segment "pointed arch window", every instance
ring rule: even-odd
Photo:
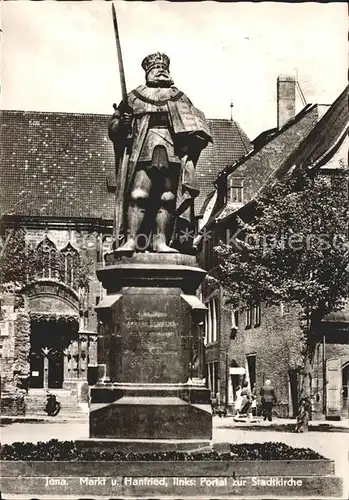
[[[77,280],[78,276],[78,271],[80,264],[80,256],[78,250],[69,242],[61,251],[61,255],[63,259],[63,279],[66,284],[74,288],[76,287],[74,285]]]
[[[57,250],[55,245],[52,240],[49,239],[47,235],[38,245],[37,248],[37,252],[39,260],[40,265],[42,269],[41,274],[41,278],[58,278],[58,261]]]

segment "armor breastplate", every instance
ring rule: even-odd
[[[160,112],[158,113],[152,113],[150,117],[149,125],[149,129],[154,128],[170,128],[170,124],[168,115],[169,114]]]
[[[163,146],[166,150],[169,162],[174,163],[180,163],[180,159],[175,153],[174,142],[170,132],[170,127],[169,118],[167,113],[152,113],[150,118],[149,127],[141,152],[139,158],[139,162],[151,162],[153,157],[154,148],[158,146]]]

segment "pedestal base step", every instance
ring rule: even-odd
[[[140,439],[136,440],[132,439],[117,439],[91,438],[86,440],[79,440],[75,442],[78,449],[118,451],[127,453],[128,452],[136,452],[141,453],[167,451],[192,452],[210,449],[210,441],[206,440],[188,439],[155,439]]]
[[[163,440],[170,439],[177,439],[181,440],[196,439],[207,441],[212,439],[211,409],[209,405],[189,403],[177,397],[139,397],[125,396],[112,403],[90,404],[90,437],[128,439],[138,440],[147,439]]]

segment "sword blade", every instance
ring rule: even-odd
[[[127,92],[125,75],[122,55],[120,38],[119,33],[117,19],[114,4],[112,4],[112,13],[114,29],[116,44],[118,60],[119,69],[120,81],[122,96],[122,100],[127,103]]]

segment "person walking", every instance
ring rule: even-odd
[[[250,390],[248,386],[248,382],[244,381],[242,385],[241,398],[242,396],[241,406],[239,415],[242,416],[242,415],[247,416],[249,415],[251,407],[251,394]]]
[[[240,385],[239,385],[236,390],[236,398],[234,403],[235,411],[235,415],[238,416],[241,408],[241,400],[242,402],[241,393],[242,389]]]
[[[251,407],[251,411],[252,417],[256,417],[257,413],[257,402],[256,389],[256,385],[254,382],[251,394],[252,400]]]
[[[266,380],[263,387],[261,388],[260,392],[262,407],[262,413],[265,422],[268,418],[268,421],[272,422],[272,409],[274,404],[276,404],[276,398],[274,390],[270,380]]]

